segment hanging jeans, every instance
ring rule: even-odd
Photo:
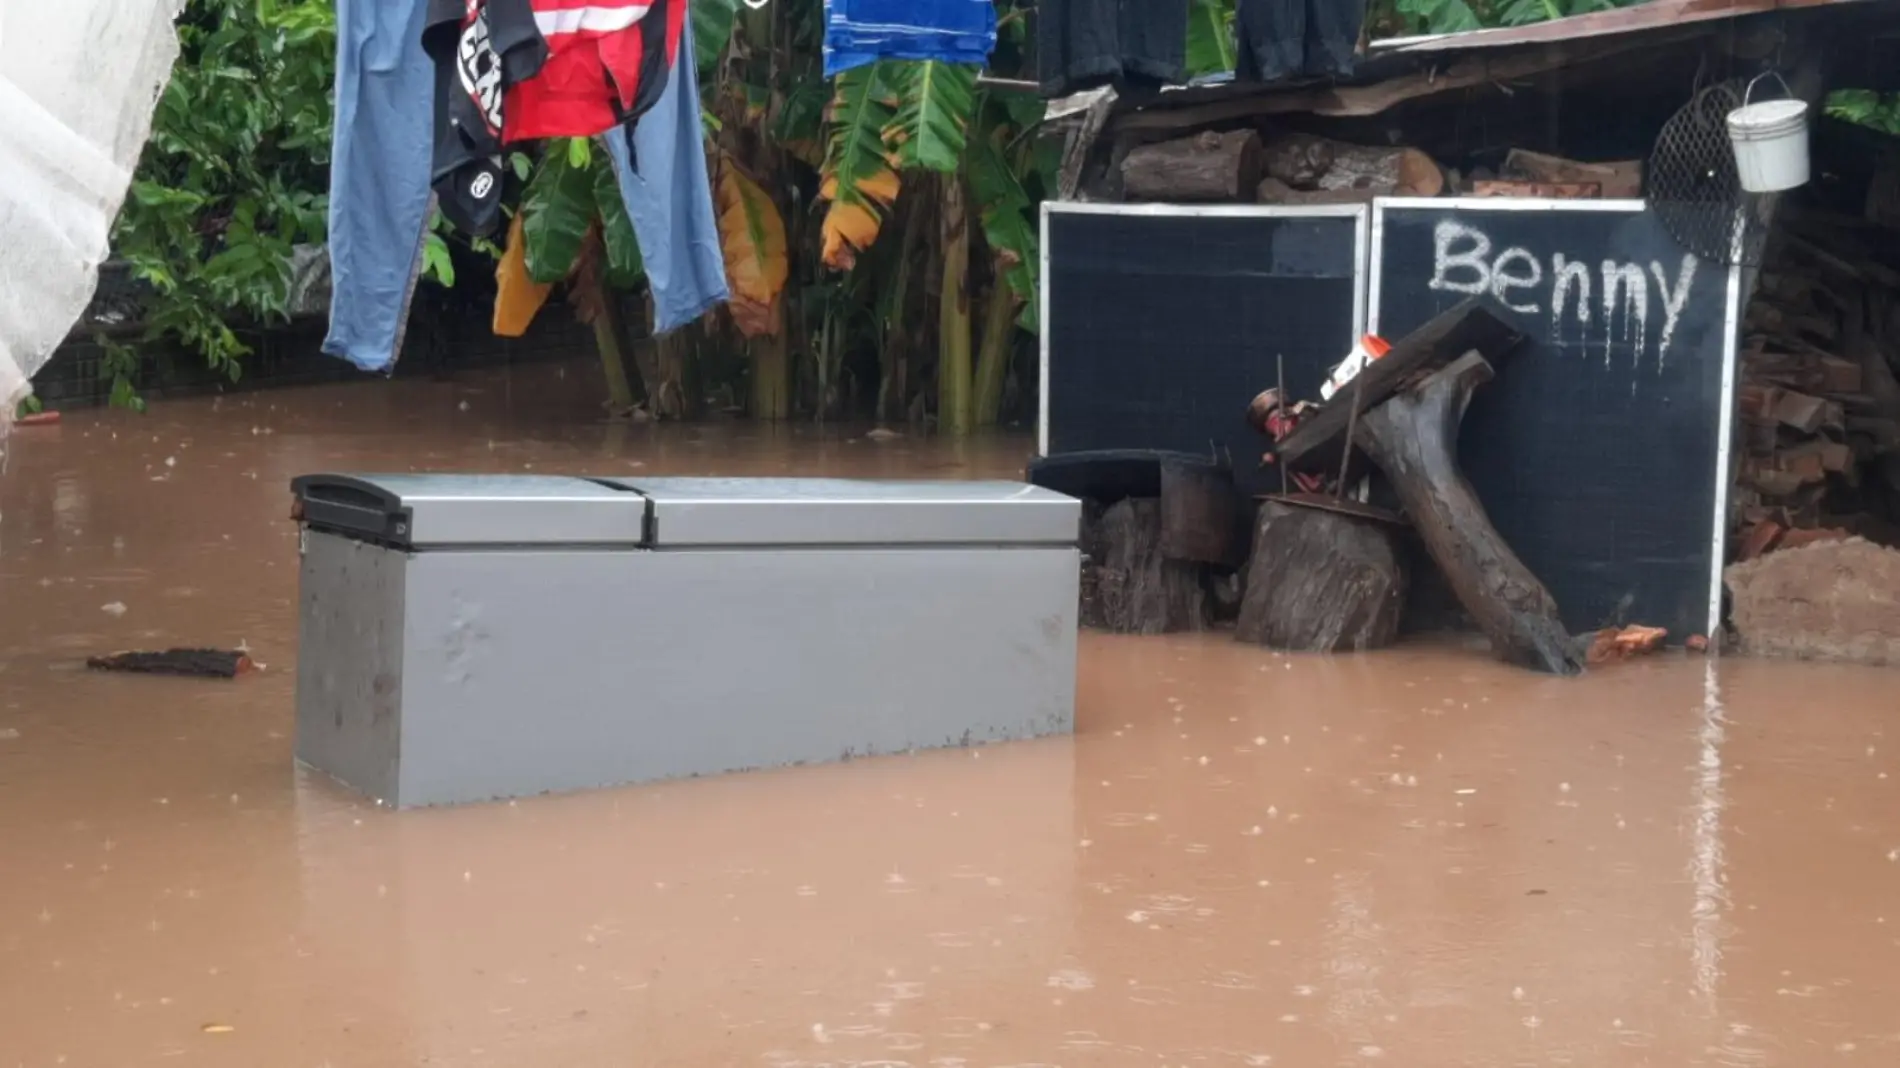
[[[338,57],[329,214],[332,291],[330,327],[322,349],[367,371],[389,372],[398,355],[416,279],[430,199],[431,152],[434,141],[434,69],[420,43],[427,0],[338,0]],[[729,295],[701,139],[698,94],[689,26],[662,98],[631,133],[610,130],[605,137],[642,253],[656,310],[656,330],[663,333],[693,320]]]
[[[332,148],[328,238],[332,275],[331,318],[322,351],[343,358],[365,371],[389,371],[400,347],[417,273],[430,194],[431,150],[434,140],[434,70],[420,43],[427,0],[338,0],[336,97]]]
[[[703,146],[700,105],[689,8],[679,50],[666,86],[653,108],[640,118],[630,134],[613,130],[604,138],[641,252],[654,307],[654,332],[663,334],[694,321],[717,304],[728,301],[730,294]]]
[[[1366,0],[1239,0],[1235,19],[1239,56],[1237,76],[1246,81],[1272,82],[1301,77],[1349,76],[1354,70],[1356,49],[1366,11]]]

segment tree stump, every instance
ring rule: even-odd
[[[1261,140],[1255,131],[1208,132],[1189,137],[1130,149],[1121,165],[1124,193],[1127,200],[1176,201],[1228,201],[1251,200],[1262,175]]]
[[[1386,475],[1407,514],[1456,595],[1501,657],[1515,664],[1562,675],[1580,674],[1583,666],[1577,647],[1560,622],[1556,603],[1540,581],[1521,563],[1494,527],[1456,461],[1455,452],[1459,426],[1474,388],[1492,377],[1491,365],[1473,351],[1433,374],[1414,389],[1398,393],[1361,416],[1356,440]]]
[[[1315,652],[1360,651],[1389,645],[1397,635],[1409,579],[1395,529],[1378,521],[1269,501],[1261,506],[1235,639],[1279,649]]]
[[[1081,624],[1115,633],[1154,634],[1205,629],[1211,617],[1200,565],[1166,558],[1162,550],[1162,510],[1159,500],[1129,498],[1118,502],[1097,513],[1091,506],[1084,511],[1082,547],[1087,558],[1082,573]]]

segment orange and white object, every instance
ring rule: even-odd
[[[1322,402],[1330,402],[1337,393],[1373,362],[1390,352],[1390,345],[1379,336],[1368,334],[1362,336],[1349,355],[1335,367],[1320,390]]]

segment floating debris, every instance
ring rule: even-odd
[[[88,658],[85,665],[92,670],[209,678],[233,678],[256,670],[256,665],[245,652],[208,649],[178,648],[162,651],[128,651],[105,656]]]

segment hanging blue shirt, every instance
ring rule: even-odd
[[[825,0],[824,64],[826,77],[883,59],[931,60],[983,67],[996,43],[997,21],[993,0]]]

